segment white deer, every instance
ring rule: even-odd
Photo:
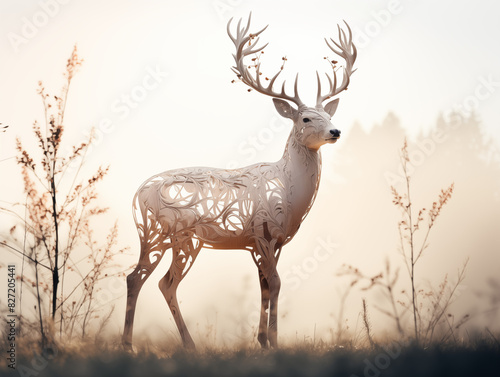
[[[300,100],[297,89],[298,75],[295,80],[293,96],[285,94],[285,81],[280,91],[274,91],[273,86],[281,70],[274,75],[266,86],[262,84],[259,61],[251,67],[245,65],[244,58],[257,53],[267,46],[257,47],[258,37],[267,27],[254,34],[249,33],[251,14],[245,27],[241,27],[241,19],[238,23],[236,37],[231,34],[229,21],[227,27],[228,33],[236,48],[234,72],[241,81],[258,92],[273,97],[274,105],[281,116],[293,120],[293,127],[281,159],[273,163],[259,163],[233,170],[199,167],[171,170],[151,177],[140,186],[133,200],[134,217],[139,234],[141,247],[139,262],[127,279],[128,296],[124,331],[122,341],[125,349],[131,350],[134,315],[139,292],[144,283],[159,263],[166,251],[171,248],[173,252],[171,267],[158,284],[167,302],[186,348],[195,347],[180,311],[176,295],[177,287],[189,271],[202,247],[217,249],[241,249],[249,251],[258,269],[261,292],[261,309],[258,339],[262,347],[277,347],[277,309],[280,286],[277,264],[283,246],[291,241],[313,204],[320,180],[321,160],[319,149],[322,145],[336,143],[341,133],[330,121],[338,105],[338,98],[322,106],[324,101],[347,89],[357,53],[349,26],[347,35],[338,25],[339,42],[325,40],[331,50],[344,59],[342,83],[337,87],[336,61],[332,61],[333,79],[327,74],[329,89],[325,95],[321,95],[321,79],[316,71],[318,86],[316,107],[308,107]],[[294,103],[298,108],[292,107],[289,102]]]

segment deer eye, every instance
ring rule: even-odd
[[[310,122],[310,119],[309,118],[305,118],[304,117],[303,122],[306,123]]]

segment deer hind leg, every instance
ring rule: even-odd
[[[179,284],[189,271],[193,264],[202,246],[201,241],[195,248],[190,237],[173,245],[173,254],[171,266],[166,274],[159,282],[159,287],[167,302],[179,331],[184,347],[188,349],[195,349],[195,345],[182,316],[177,299],[177,288]]]
[[[127,301],[125,321],[124,330],[122,338],[122,344],[125,350],[132,351],[132,337],[135,312],[138,296],[141,289],[145,282],[158,265],[165,252],[171,245],[165,242],[165,237],[160,235],[156,240],[155,245],[152,245],[147,242],[141,242],[141,251],[139,261],[135,268],[127,277]]]
[[[269,313],[268,313],[270,297],[269,285],[260,268],[259,269],[259,278],[261,290],[261,308],[259,328],[258,336],[258,340],[262,348],[267,348],[268,334],[268,327]]]

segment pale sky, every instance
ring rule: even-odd
[[[246,17],[252,10],[254,31],[269,24],[261,39],[269,44],[262,62],[262,71],[271,73],[280,66],[282,55],[288,58],[283,77],[291,79],[300,71],[299,89],[306,104],[314,104],[316,85],[313,73],[330,71],[324,56],[334,57],[323,41],[324,37],[336,37],[336,24],[346,20],[353,29],[358,47],[357,69],[348,91],[343,93],[334,124],[346,134],[356,120],[367,130],[381,122],[389,110],[397,115],[409,134],[414,136],[429,129],[440,114],[456,109],[464,113],[475,110],[498,147],[500,136],[500,55],[498,47],[500,3],[496,1],[447,0],[439,1],[421,0],[264,1],[222,0],[193,1],[53,0],[27,1],[1,0],[0,8],[0,122],[9,126],[8,131],[0,136],[1,199],[8,202],[18,201],[21,179],[13,158],[15,137],[19,136],[29,145],[33,120],[42,118],[42,106],[35,90],[40,79],[56,95],[62,84],[62,71],[75,43],[84,62],[72,85],[67,111],[66,128],[68,145],[81,141],[93,126],[99,129],[97,141],[88,157],[86,173],[94,171],[99,164],[111,164],[111,173],[102,185],[101,198],[111,209],[107,228],[118,217],[122,242],[137,252],[138,244],[130,209],[132,197],[139,185],[151,175],[174,168],[192,166],[236,167],[281,158],[290,125],[277,115],[270,99],[255,92],[248,93],[243,83],[232,84],[233,46],[226,33],[226,24],[230,17]],[[203,255],[197,262],[199,279],[216,279],[209,284],[215,291],[226,285],[214,272],[218,264],[233,263],[238,266],[225,277],[234,280],[233,289],[217,300],[217,305],[235,306],[242,276],[249,275],[255,296],[257,278],[250,257],[242,252],[230,254]],[[160,272],[144,288],[150,292],[139,299],[146,305],[153,304],[162,315],[142,314],[160,327],[170,314],[156,285]],[[199,282],[193,279],[182,292],[188,302],[185,317],[204,324],[205,316],[196,316],[195,310],[211,305],[205,298],[198,305],[191,295],[197,295]],[[335,147],[327,146],[323,150],[324,162],[333,157]],[[205,315],[213,321],[214,311],[230,311],[217,307]],[[125,265],[135,263],[136,256],[123,261]],[[294,332],[291,326],[286,334],[293,338]]]

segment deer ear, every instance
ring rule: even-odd
[[[339,101],[339,99],[335,99],[327,104],[326,105],[324,108],[325,111],[332,117],[335,113],[337,109]]]
[[[292,107],[289,103],[283,100],[277,98],[273,98],[273,101],[276,109],[280,115],[286,118],[288,118],[293,119],[297,112],[297,110]]]

